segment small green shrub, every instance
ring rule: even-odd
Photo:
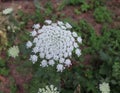
[[[110,11],[105,7],[99,7],[95,9],[94,14],[95,20],[100,23],[109,22],[113,21],[112,20],[112,17]]]
[[[59,7],[58,6],[58,10],[63,10],[63,8],[67,5],[75,5],[73,6],[78,5],[85,3],[87,1],[85,0],[63,0]]]
[[[97,8],[101,6],[104,6],[106,4],[106,0],[90,0],[90,8],[93,9]]]
[[[81,6],[81,11],[83,12],[87,12],[90,7],[89,4],[85,3],[84,2]]]

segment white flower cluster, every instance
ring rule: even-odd
[[[72,55],[73,50],[75,50],[75,54],[79,57],[81,54],[81,50],[79,48],[79,44],[83,43],[82,42],[82,38],[79,36],[78,36],[76,32],[71,32],[71,30],[69,30],[73,27],[68,23],[64,23],[61,21],[56,22],[58,23],[52,23],[52,21],[51,20],[47,20],[44,22],[48,25],[45,25],[40,28],[40,25],[38,24],[36,24],[32,27],[35,29],[31,32],[31,36],[34,38],[32,42],[30,41],[27,42],[26,47],[28,48],[32,48],[33,55],[30,56],[30,60],[34,63],[37,62],[39,56],[42,60],[43,59],[40,65],[40,66],[45,67],[50,66],[48,65],[54,66],[55,64],[55,62],[58,63],[56,68],[58,72],[62,72],[65,68],[66,67],[70,67],[70,65],[72,65],[70,58]],[[34,47],[32,47],[33,45]]]
[[[46,88],[39,88],[39,89],[38,93],[60,93],[57,91],[57,87],[55,87],[52,85],[48,86],[44,87]]]
[[[4,10],[1,12],[5,15],[7,15],[13,12],[13,8],[8,8]]]
[[[110,93],[110,88],[109,83],[103,82],[103,83],[99,85],[99,88],[102,93]]]
[[[9,57],[10,56],[14,58],[16,58],[18,56],[20,51],[19,52],[19,47],[17,46],[13,46],[12,48],[11,46],[8,50]]]

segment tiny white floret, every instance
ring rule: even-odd
[[[34,24],[33,27],[35,29],[39,29],[40,27],[40,25],[38,24]]]
[[[46,25],[47,24],[51,24],[53,22],[50,20],[45,20]]]
[[[37,33],[34,29],[31,33],[31,37],[32,35],[33,37],[37,35]]]
[[[38,59],[37,55],[32,55],[31,54],[30,59],[34,65],[35,61],[36,63]]]
[[[66,59],[65,64],[65,66],[70,67],[71,64],[72,66],[72,64],[70,59]]]
[[[61,21],[58,21],[57,24],[61,26],[65,24]]]
[[[66,28],[71,29],[73,27],[68,23],[65,24]]]
[[[47,61],[48,60],[42,60],[41,65],[39,66],[46,67],[48,66]]]
[[[49,65],[54,66],[55,63],[54,60],[49,60],[48,63]]]
[[[81,50],[80,49],[76,49],[75,52],[78,57],[81,55]]]
[[[82,38],[80,37],[78,37],[77,40],[78,43],[82,43]]]
[[[56,69],[57,69],[58,72],[62,72],[64,70],[64,66],[62,64],[58,64]]]
[[[78,36],[76,32],[74,32],[72,33],[73,37],[77,37]]]
[[[28,48],[31,48],[32,46],[32,42],[30,41],[29,40],[26,44],[27,49]]]

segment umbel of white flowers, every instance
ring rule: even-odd
[[[5,15],[7,15],[13,12],[13,8],[8,8],[4,10],[1,12]]]
[[[70,59],[72,56],[73,50],[75,50],[75,54],[79,57],[81,54],[81,50],[79,48],[79,44],[83,43],[82,42],[82,38],[79,36],[78,36],[76,32],[72,32],[70,29],[73,27],[68,23],[64,23],[61,21],[56,22],[58,23],[52,23],[52,21],[50,20],[46,20],[45,23],[47,24],[40,27],[40,25],[38,24],[34,24],[33,27],[33,31],[31,33],[32,38],[33,36],[33,41],[29,41],[26,43],[26,47],[28,48],[32,48],[32,56],[31,54],[30,59],[33,63],[37,62],[39,57],[42,59],[40,66],[43,67],[45,67],[57,65],[56,68],[58,72],[62,72],[66,67],[70,67],[72,64]]]
[[[57,91],[57,87],[55,87],[52,85],[48,86],[44,87],[46,88],[39,88],[39,89],[38,93],[59,93],[59,91]]]
[[[110,88],[109,83],[104,82],[101,84],[99,84],[99,88],[102,93],[110,93]]]

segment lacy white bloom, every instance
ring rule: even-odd
[[[14,58],[18,56],[19,52],[19,50],[18,46],[14,46],[10,48],[9,48],[8,52],[9,56],[14,57]]]
[[[30,41],[29,40],[26,44],[27,49],[28,48],[31,48],[32,46],[32,42]]]
[[[35,29],[39,29],[40,27],[40,25],[38,24],[34,24],[33,27]]]
[[[51,86],[47,86],[44,88],[39,88],[39,89],[38,93],[59,93],[58,89],[56,89],[58,88],[53,86],[55,85],[49,85]]]
[[[78,36],[76,32],[72,32],[70,31],[72,27],[69,23],[64,23],[61,21],[56,22],[58,23],[52,23],[52,21],[50,20],[45,20],[45,23],[47,23],[47,25],[43,25],[40,29],[34,29],[31,33],[31,37],[32,35],[33,37],[32,45],[31,45],[29,41],[28,42],[26,45],[27,47],[28,48],[32,46],[32,52],[33,53],[39,57],[43,60],[40,65],[40,66],[44,67],[57,65],[56,69],[61,72],[66,68],[64,67],[68,67],[73,64],[71,63],[70,58],[72,56],[73,50],[75,50],[75,54],[79,57],[81,54],[81,50],[79,49],[79,45],[81,42],[81,37]],[[39,28],[39,26],[37,27]],[[33,61],[32,59],[31,61]],[[33,63],[35,63],[34,61]]]
[[[30,59],[33,63],[34,65],[35,61],[36,63],[38,59],[37,55],[32,55],[31,54]]]
[[[5,15],[7,15],[13,12],[13,8],[8,8],[4,10],[1,12]]]
[[[104,82],[101,84],[99,84],[99,88],[102,93],[110,93],[110,88],[109,83]]]

